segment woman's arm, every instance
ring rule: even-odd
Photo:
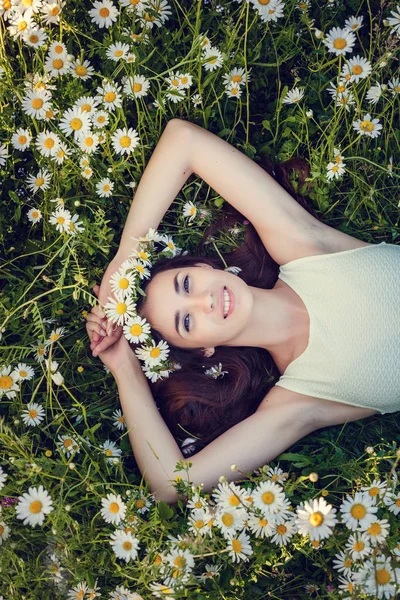
[[[194,172],[190,169],[189,156],[189,133],[185,121],[178,119],[171,119],[167,124],[156,146],[141,178],[131,205],[115,259],[122,263],[137,244],[131,237],[137,238],[145,235],[150,228],[157,229],[164,215],[189,177]]]
[[[172,498],[176,499],[176,491],[169,480],[174,480],[177,474],[174,470],[178,461],[184,458],[173,436],[159,412],[145,376],[141,368],[141,364],[133,353],[131,362],[112,372],[118,387],[122,411],[126,422],[129,438],[136,462],[151,491],[158,501]]]

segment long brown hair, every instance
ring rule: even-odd
[[[204,447],[228,429],[254,413],[265,396],[281,375],[268,350],[254,347],[239,347],[217,346],[214,355],[208,358],[203,356],[201,349],[184,349],[176,346],[167,341],[170,348],[169,359],[180,364],[182,368],[172,373],[169,377],[150,384],[154,398],[162,416],[178,443],[188,436],[197,438],[196,443],[182,451],[188,456]],[[152,268],[152,277],[163,271],[192,266],[199,262],[206,263],[216,269],[225,269],[220,256],[206,256],[203,249],[207,239],[218,231],[232,227],[239,222],[247,224],[245,242],[231,252],[223,255],[226,264],[242,269],[237,275],[249,285],[265,289],[272,289],[278,278],[279,266],[268,253],[256,230],[239,211],[229,204],[217,221],[211,224],[205,232],[194,253],[158,260]],[[284,187],[311,215],[320,219],[304,198],[295,192],[289,179],[292,169],[297,173],[300,185],[308,186],[305,180],[309,173],[308,163],[303,159],[295,158],[278,165],[265,159],[260,165]],[[204,371],[220,363],[227,374],[215,378]],[[151,332],[157,344],[163,338],[160,332],[153,328]],[[142,295],[137,304],[137,311],[143,308],[145,301]],[[151,279],[143,284],[144,292]]]

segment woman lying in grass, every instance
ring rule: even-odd
[[[146,294],[137,304],[136,311],[151,324],[154,341],[167,340],[171,358],[180,366],[170,376],[148,384],[140,364],[120,325],[113,331],[100,308],[93,308],[86,325],[94,356],[98,355],[115,377],[135,459],[154,496],[173,504],[179,498],[173,485],[175,464],[184,457],[175,439],[187,431],[199,438],[190,459],[189,481],[210,491],[224,474],[231,482],[267,463],[304,436],[320,428],[400,410],[400,389],[396,376],[400,368],[398,311],[400,247],[389,243],[370,244],[324,224],[251,159],[207,130],[180,119],[170,120],[143,175],[128,216],[117,254],[94,290],[103,308],[113,294],[110,278],[129,257],[136,240],[157,226],[189,175],[198,174],[232,206],[231,218],[243,217],[249,221],[246,243],[225,257],[179,255],[157,261],[142,286]],[[232,462],[239,466],[240,472],[230,473]],[[108,335],[102,335],[107,322]]]

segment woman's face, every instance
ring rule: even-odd
[[[247,284],[235,275],[225,271],[217,269],[205,264],[199,264],[199,266],[176,268],[158,273],[147,286],[146,291],[147,296],[141,312],[142,316],[171,343],[179,347],[188,348],[206,348],[221,345],[234,345],[234,339],[245,327],[250,317],[253,301],[253,297]],[[227,308],[229,312],[225,319]],[[228,297],[224,291],[228,291]]]

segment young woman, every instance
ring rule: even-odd
[[[94,356],[98,355],[115,377],[135,459],[156,498],[174,504],[179,499],[172,485],[176,463],[184,457],[172,433],[181,438],[188,433],[200,436],[198,447],[205,446],[190,457],[189,480],[209,491],[216,486],[221,475],[234,482],[268,462],[313,430],[400,409],[400,388],[396,374],[400,369],[398,301],[400,294],[400,246],[385,243],[371,244],[327,226],[301,205],[275,179],[237,149],[201,127],[179,119],[170,120],[144,172],[134,198],[117,253],[104,274],[101,285],[93,288],[103,306],[112,295],[109,280],[134,247],[134,239],[144,235],[151,227],[155,229],[190,174],[197,173],[230,204],[254,226],[246,244],[226,257],[228,265],[243,268],[239,275],[225,270],[221,259],[203,255],[179,256],[157,262],[145,287],[146,297],[136,310],[150,322],[154,339],[166,339],[171,349],[170,357],[183,365],[181,370],[150,386],[120,327],[104,336],[105,318],[100,308],[94,306],[86,324]],[[215,379],[204,372],[219,362],[227,373]],[[229,470],[232,464],[237,464],[241,472]]]

